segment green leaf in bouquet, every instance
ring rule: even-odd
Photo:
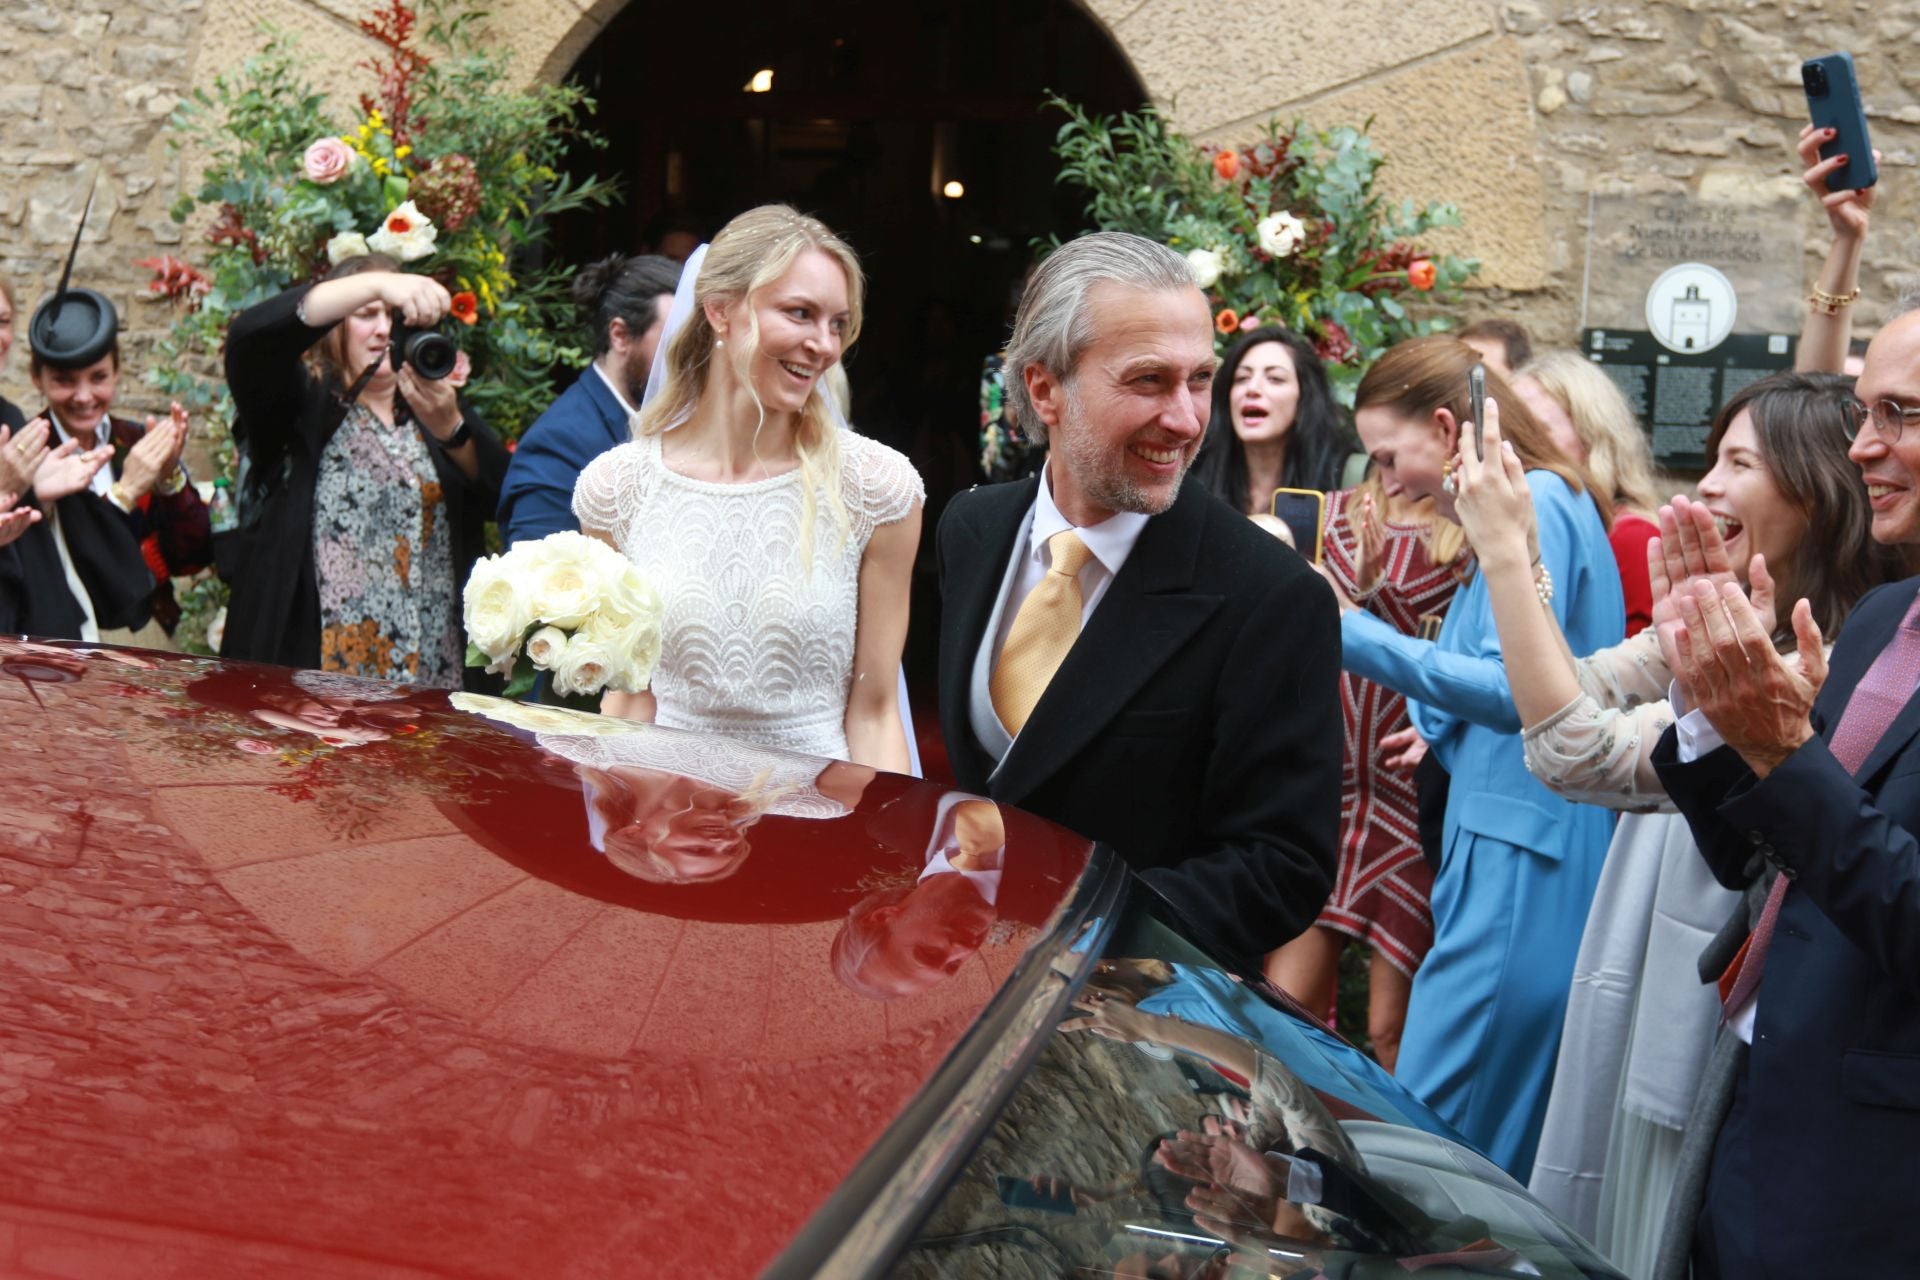
[[[533,690],[538,674],[533,663],[523,654],[516,662],[501,696],[511,699],[520,699]]]

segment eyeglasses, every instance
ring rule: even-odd
[[[1870,405],[1857,397],[1849,396],[1842,399],[1844,430],[1848,441],[1855,440],[1864,424],[1870,420],[1884,440],[1891,444],[1900,440],[1906,419],[1920,416],[1920,407],[1906,407],[1891,399],[1881,399]]]

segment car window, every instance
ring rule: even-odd
[[[1239,981],[1163,922],[1157,899],[1137,883],[1094,972],[975,1154],[897,1262],[893,1275],[915,1278],[1109,1276],[1191,1278],[1316,1276],[1531,1277],[1617,1276],[1604,1261],[1364,1054],[1291,1008],[1272,989]]]

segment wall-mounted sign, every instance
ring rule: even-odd
[[[1679,350],[1672,346],[1673,328],[1665,337],[1644,330],[1587,329],[1582,332],[1582,350],[1612,378],[1650,434],[1655,463],[1665,470],[1698,471],[1706,469],[1705,442],[1718,406],[1741,388],[1763,376],[1792,367],[1798,336],[1786,334],[1722,334],[1707,349]],[[1695,321],[1689,317],[1682,320],[1681,337]]]

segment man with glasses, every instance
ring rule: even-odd
[[[1680,693],[1712,726],[1686,744],[1670,729],[1654,755],[1662,780],[1687,819],[1716,877],[1733,888],[1776,873],[1752,935],[1719,982],[1727,1028],[1748,1046],[1716,1144],[1692,1248],[1695,1280],[1823,1275],[1911,1275],[1920,1246],[1920,949],[1920,578],[1882,586],[1860,599],[1829,662],[1804,601],[1794,608],[1797,655],[1783,658],[1768,640],[1768,627],[1737,588],[1700,579],[1689,582],[1676,620],[1661,627]],[[1883,545],[1920,546],[1920,361],[1920,312],[1890,321],[1869,347],[1851,410],[1849,456],[1861,469],[1872,509],[1872,536]]]

